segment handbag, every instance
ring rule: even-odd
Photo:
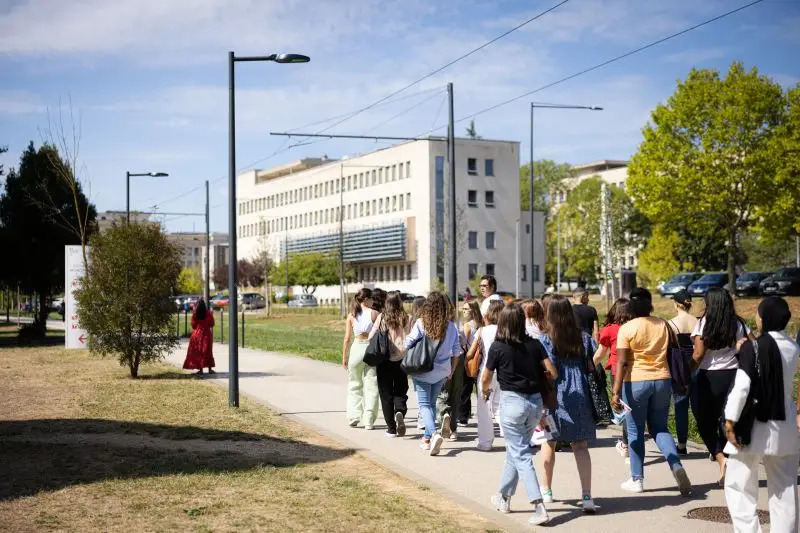
[[[744,447],[750,445],[752,438],[752,431],[756,417],[759,400],[760,374],[759,349],[757,341],[752,340],[754,355],[755,376],[748,372],[751,377],[751,387],[738,421],[734,425],[734,432],[737,442]]]
[[[389,348],[388,331],[381,327],[378,332],[370,339],[364,354],[363,359],[364,363],[370,366],[375,367],[388,360],[390,356]]]
[[[598,379],[598,369],[602,374],[605,383],[605,375],[603,369],[594,365],[591,350],[587,348],[585,341],[583,348],[586,367],[585,368],[585,373],[587,380],[589,397],[593,420],[596,424],[604,420],[609,421],[613,419],[613,414],[607,392],[606,388],[602,386]]]
[[[693,351],[693,347],[689,345],[683,346],[680,343],[678,337],[670,325],[664,320],[669,336],[669,341],[667,359],[673,389],[676,394],[683,395],[688,394],[692,382],[691,361]]]
[[[481,361],[483,357],[482,348],[482,343],[479,342],[477,351],[474,357],[470,360],[465,360],[465,371],[467,376],[473,378],[477,378],[480,372]]]
[[[401,367],[407,375],[415,375],[433,371],[436,354],[442,341],[437,342],[427,337],[427,335],[423,335],[418,341],[407,350],[400,364]]]

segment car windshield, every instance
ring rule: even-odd
[[[725,280],[728,274],[706,274],[697,281],[702,282],[712,282],[716,283],[721,282]]]
[[[743,273],[738,279],[741,281],[754,281],[759,279],[760,275],[759,273]]]
[[[800,268],[786,268],[778,270],[775,274],[775,277],[789,277],[793,278],[796,277],[800,277]]]
[[[673,277],[668,283],[674,284],[678,283],[682,283],[684,284],[692,282],[694,278],[691,274],[681,274]]]

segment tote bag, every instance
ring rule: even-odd
[[[409,348],[403,358],[400,365],[404,372],[408,375],[413,375],[422,374],[433,370],[436,354],[442,341],[435,341],[427,337],[427,335],[423,335],[422,338]]]
[[[389,359],[388,332],[384,328],[380,328],[378,332],[370,339],[364,354],[363,360],[365,364],[375,367],[381,364]]]

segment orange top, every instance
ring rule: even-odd
[[[632,352],[633,363],[629,374],[625,377],[625,381],[634,382],[666,379],[670,378],[667,355],[669,346],[669,334],[666,322],[660,319],[652,317],[640,317],[626,323],[620,327],[617,338],[617,350],[626,349]]]

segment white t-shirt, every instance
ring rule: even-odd
[[[491,346],[495,339],[497,331],[497,325],[487,325],[482,328],[481,337],[483,356],[481,363],[481,369],[485,368],[488,357],[489,350]]]
[[[738,368],[738,360],[736,357],[737,352],[736,343],[733,346],[715,350],[707,349],[703,360],[700,366],[700,369],[713,371],[718,370],[734,370]],[[696,324],[691,334],[691,338],[698,337],[702,337],[706,321],[704,316]],[[750,330],[739,321],[736,336],[736,342],[750,334]]]
[[[485,315],[491,302],[496,300],[498,301],[502,301],[502,297],[497,294],[492,294],[481,302],[480,310],[482,315]]]

